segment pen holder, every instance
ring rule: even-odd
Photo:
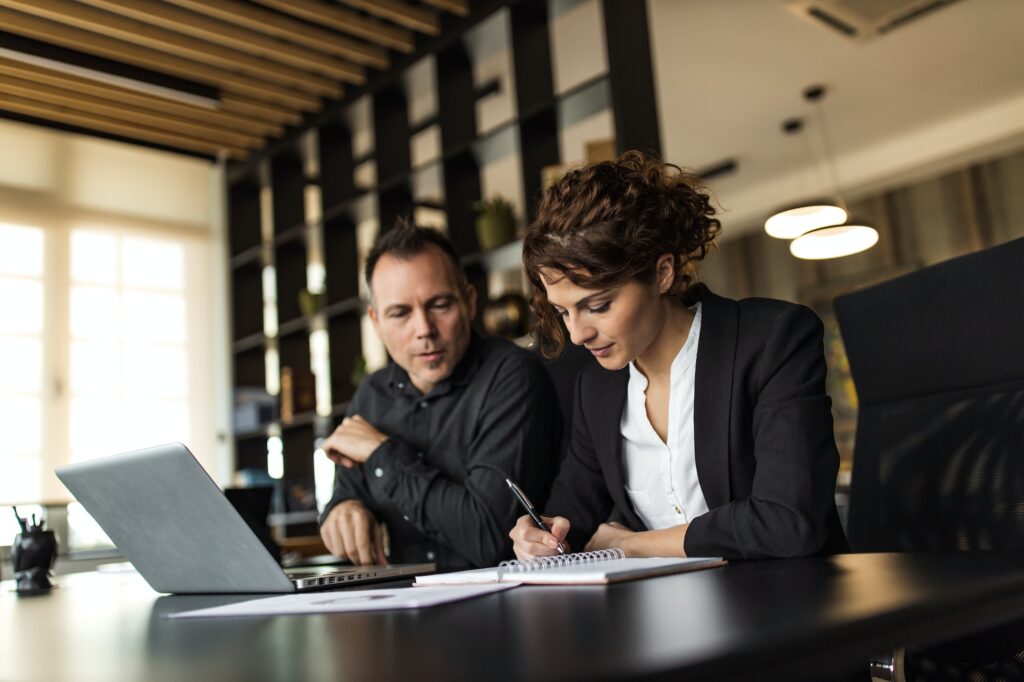
[[[34,595],[46,593],[52,588],[49,575],[57,557],[57,541],[53,530],[30,530],[17,535],[11,548],[12,562],[15,574],[18,595]]]

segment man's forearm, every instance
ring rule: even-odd
[[[406,522],[413,525],[422,533],[465,557],[475,565],[490,566],[507,557],[510,548],[506,534],[518,514],[514,497],[508,491],[503,478],[524,473],[519,465],[505,469],[500,461],[491,466],[472,466],[463,481],[453,480],[398,438],[392,438],[363,465],[369,490],[376,499],[385,499],[400,510]],[[543,478],[533,471],[519,482],[533,490],[543,484]]]

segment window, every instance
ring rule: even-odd
[[[20,511],[41,509],[28,505],[69,503],[72,499],[53,473],[55,466],[172,441],[185,442],[212,474],[217,475],[214,348],[210,233],[87,225],[60,227],[0,224],[0,477],[0,509],[11,518],[0,521],[0,546],[9,544],[17,527],[7,505],[17,504]],[[81,508],[73,503],[68,512],[69,531],[97,544],[104,539]]]
[[[16,225],[0,225],[0,378],[0,430],[4,460],[3,474],[0,478],[0,501],[31,502],[40,500],[41,486],[40,468],[43,444],[44,258],[44,232],[41,228]]]
[[[69,451],[71,462],[171,441],[191,442],[189,403],[184,247],[175,241],[137,238],[86,230],[73,230],[70,237],[70,359]]]

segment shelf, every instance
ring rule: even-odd
[[[355,194],[346,197],[337,201],[329,206],[324,208],[321,218],[318,222],[321,225],[342,215],[356,203],[374,192],[371,190],[361,190],[357,189]]]
[[[364,305],[362,299],[356,296],[326,306],[323,311],[329,319],[354,312],[362,314]]]
[[[257,245],[230,257],[230,264],[233,270],[250,264],[255,261],[259,264],[262,252],[262,245]]]
[[[279,247],[298,240],[304,240],[306,236],[308,228],[307,223],[303,222],[298,224],[294,225],[274,236],[273,242],[275,247]]]
[[[284,322],[279,323],[277,336],[278,338],[291,335],[304,330],[308,330],[309,326],[309,320],[305,317],[297,317]]]
[[[412,167],[408,170],[385,179],[372,188],[357,190],[356,194],[340,200],[324,208],[320,223],[325,222],[349,209],[352,205],[366,196],[394,189],[409,181],[416,174],[444,162],[450,162],[463,155],[470,154],[481,156],[487,145],[495,141],[500,135],[507,134],[518,125],[532,120],[544,113],[550,112],[561,104],[608,82],[608,77],[605,73],[587,80],[520,114],[487,130],[472,140],[448,148],[442,151],[441,155]],[[430,202],[415,202],[419,205],[428,205],[433,208],[445,208]],[[373,158],[372,154],[354,161],[354,165],[358,165],[368,159]],[[430,119],[433,125],[434,119]]]
[[[280,526],[303,523],[318,522],[318,513],[315,509],[309,511],[299,511],[293,512],[273,513],[268,516],[268,525],[273,526]]]
[[[378,180],[377,186],[370,190],[366,190],[367,192],[384,193],[397,188],[410,181],[416,169],[410,168],[408,171],[402,172],[392,176],[382,181]]]
[[[282,430],[288,430],[310,425],[315,423],[321,419],[326,419],[329,417],[321,417],[313,410],[299,413],[294,415],[291,421],[286,422],[282,420],[281,425]]]
[[[269,423],[262,425],[258,428],[236,433],[234,435],[234,439],[237,441],[243,441],[258,438],[270,438],[270,429],[275,423],[270,421]]]
[[[474,99],[477,101],[498,93],[501,91],[501,80],[498,78],[493,78],[477,87],[474,93]],[[415,136],[434,125],[439,125],[439,117],[435,114],[417,122],[410,127],[410,137]],[[373,158],[371,153],[368,158]],[[366,160],[364,157],[360,162]]]
[[[489,251],[479,252],[462,257],[461,262],[464,267],[478,265],[488,272],[493,272],[510,269],[521,266],[523,239],[518,239]]]
[[[266,335],[262,331],[237,340],[232,343],[232,349],[233,353],[237,354],[245,352],[261,346],[265,344],[267,339]]]
[[[518,158],[518,168],[509,172],[520,185],[527,215],[536,209],[544,168],[561,162],[560,131],[608,108],[612,75],[600,74],[555,95],[553,88],[547,3],[520,3],[509,7],[508,49],[513,53],[511,78],[475,83],[474,54],[458,41],[434,45],[436,111],[410,121],[410,93],[401,78],[384,80],[367,91],[369,108],[355,112],[358,124],[342,110],[306,121],[302,130],[317,130],[315,145],[290,134],[252,159],[259,162],[228,169],[229,209],[234,327],[241,338],[233,343],[236,385],[264,385],[266,347],[276,348],[280,367],[292,369],[295,386],[304,381],[302,410],[288,425],[279,420],[237,436],[239,465],[265,467],[265,449],[258,439],[271,434],[285,438],[284,478],[312,477],[311,445],[345,414],[355,390],[349,377],[363,359],[362,333],[367,302],[360,298],[359,230],[368,213],[376,212],[378,223],[387,230],[397,218],[424,207],[442,213],[447,233],[481,296],[488,296],[488,274],[521,268],[522,240],[485,252],[479,251],[472,205],[492,189],[507,192],[506,187],[487,187],[493,164]],[[326,330],[333,407],[329,416],[318,416],[307,397],[312,368],[310,331]],[[326,264],[324,305],[313,317],[303,317],[299,295],[308,285],[309,259]],[[275,264],[278,329],[270,339],[263,334],[263,264]],[[482,130],[478,102],[497,93],[512,95],[505,119]],[[366,132],[372,139],[372,150],[354,154],[355,141]],[[355,183],[371,177],[369,162],[376,167],[372,183]],[[274,233],[259,240],[269,223]],[[412,150],[423,153],[412,163]],[[615,74],[615,64],[609,61],[609,73]],[[413,139],[424,131],[429,139]]]
[[[311,425],[328,425],[337,415],[333,412],[329,415],[320,415],[313,411],[305,411],[294,415],[292,420],[288,422],[278,419],[263,424],[257,428],[235,433],[233,438],[237,441],[250,440],[256,438],[267,438],[277,434],[279,428],[283,432]]]

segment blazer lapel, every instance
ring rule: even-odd
[[[635,528],[645,528],[644,524],[636,515],[625,493],[625,478],[622,454],[622,437],[620,431],[621,420],[626,398],[629,375],[628,368],[613,372],[604,371],[599,385],[600,395],[593,398],[599,407],[596,413],[597,418],[591,428],[594,440],[593,444],[605,478],[606,484],[616,506],[629,521],[628,526]]]
[[[735,302],[717,296],[701,286],[702,316],[695,377],[694,426],[695,458],[698,479],[709,509],[720,506],[730,501],[729,463],[730,451],[729,435],[735,355],[737,341],[738,311]]]

